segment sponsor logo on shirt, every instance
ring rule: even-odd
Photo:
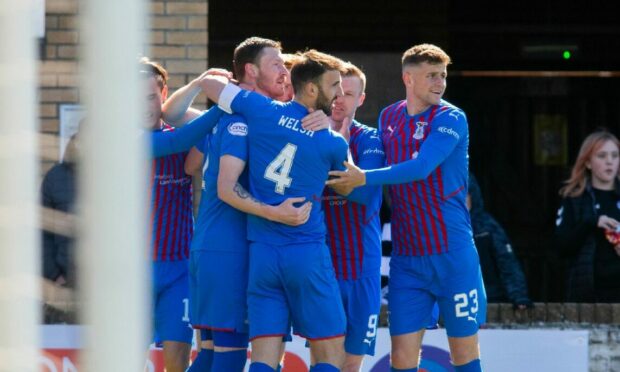
[[[363,155],[375,154],[378,155],[383,155],[385,154],[384,151],[378,148],[374,148],[372,149],[368,149],[363,152]]]
[[[155,182],[162,186],[171,185],[180,185],[182,186],[187,185],[191,183],[191,177],[187,176],[180,178],[176,178],[172,175],[168,174],[161,174],[159,175],[155,175]]]
[[[454,137],[458,140],[460,139],[460,137],[458,133],[452,129],[450,128],[444,127],[440,127],[436,130],[441,133],[450,135]]]
[[[247,136],[248,132],[248,128],[246,124],[244,123],[238,122],[234,122],[236,123],[231,123],[228,127],[228,131],[231,135],[240,136]]]

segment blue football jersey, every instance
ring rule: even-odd
[[[338,195],[329,187],[325,188],[323,204],[327,228],[327,242],[331,252],[334,268],[338,279],[356,279],[369,276],[378,276],[381,262],[381,231],[379,217],[379,212],[382,200],[382,186],[367,185],[356,189],[346,197]],[[376,130],[354,120],[350,127],[350,140],[349,146],[354,163],[363,169],[373,169],[383,167],[385,163],[385,155],[382,142]]]
[[[294,101],[282,103],[250,91],[242,91],[235,96],[231,104],[233,111],[242,114],[247,120],[249,128],[249,157],[250,191],[252,195],[262,202],[275,206],[290,197],[303,197],[314,203],[309,219],[305,224],[295,227],[285,225],[254,216],[248,216],[248,239],[252,241],[276,244],[288,244],[310,242],[324,242],[326,230],[320,203],[323,190],[330,170],[335,169],[343,169],[343,162],[347,156],[347,143],[341,135],[329,129],[316,132],[302,129],[301,119],[308,114],[307,108]]]
[[[247,162],[248,150],[247,138],[248,128],[244,118],[238,115],[224,115],[213,130],[212,134],[208,136],[200,147],[205,155],[203,162],[203,179],[200,206],[195,228],[195,233],[191,249],[196,250],[241,251],[247,251],[248,245],[246,234],[246,214],[236,209],[219,199],[217,193],[217,182],[220,157],[224,155],[231,155]],[[244,171],[239,178],[239,183],[247,189],[247,171]]]
[[[400,101],[382,110],[379,121],[379,133],[383,141],[388,168],[368,171],[366,175],[367,184],[390,184],[389,190],[392,201],[392,231],[393,253],[399,255],[430,255],[463,248],[473,248],[473,239],[469,214],[465,203],[468,181],[468,148],[469,136],[466,116],[462,110],[442,100],[440,104],[431,106],[423,112],[412,116],[408,115],[405,101]]]

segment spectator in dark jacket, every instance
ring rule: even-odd
[[[620,143],[614,135],[605,131],[598,131],[589,135],[583,142],[570,177],[560,192],[562,198],[562,205],[558,212],[556,223],[556,234],[558,246],[561,254],[569,259],[566,300],[573,302],[620,302],[620,184],[618,176],[620,161]]]
[[[518,309],[524,309],[533,305],[528,295],[527,284],[519,263],[514,253],[510,242],[504,229],[484,208],[483,200],[479,186],[474,176],[470,172],[469,179],[469,192],[467,200],[470,211],[472,225],[476,246],[478,250],[488,302],[511,302]]]
[[[72,237],[74,228],[72,224],[76,197],[76,177],[77,137],[73,136],[67,145],[63,162],[54,165],[46,174],[42,183],[41,192],[43,211],[43,252],[42,266],[43,276],[59,285],[64,285],[70,287],[75,287],[74,237]]]

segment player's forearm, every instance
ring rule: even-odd
[[[364,205],[368,205],[373,201],[373,197],[378,193],[381,193],[381,187],[374,185],[364,185],[366,186],[359,187],[352,190],[346,197],[349,200]]]
[[[218,182],[218,197],[225,202],[234,208],[246,213],[258,216],[266,219],[273,220],[272,207],[261,202],[256,199],[241,185],[237,182],[234,183],[225,181],[226,182]]]
[[[186,113],[190,110],[190,107],[196,97],[201,91],[200,81],[196,79],[175,91],[165,102],[162,109],[162,119],[166,122],[174,125],[183,124],[183,121],[186,117]]]
[[[213,107],[183,127],[174,131],[166,132],[153,132],[151,144],[152,144],[152,153],[154,157],[159,157],[167,155],[190,150],[195,145],[213,129],[224,112],[217,107]]]
[[[429,165],[428,162],[423,159],[414,159],[387,167],[365,171],[366,175],[366,185],[400,184],[415,181],[427,178],[430,175],[434,168]]]

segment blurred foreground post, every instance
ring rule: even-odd
[[[144,0],[84,0],[81,33],[83,63],[86,83],[85,98],[87,110],[86,124],[81,133],[83,156],[80,187],[83,229],[79,249],[82,257],[79,275],[83,283],[81,295],[85,304],[84,323],[86,327],[86,355],[82,362],[82,370],[98,372],[121,371],[139,371],[143,370],[148,343],[146,326],[151,323],[147,304],[150,292],[147,288],[147,266],[146,219],[147,204],[146,149],[141,132],[141,124],[144,118],[140,95],[142,83],[138,74],[137,58],[143,47],[147,15]]]
[[[35,34],[31,19],[34,2],[27,0],[0,0],[0,192],[0,371],[38,371],[38,324],[40,316],[39,273],[40,264],[37,204],[37,184],[39,169],[36,138],[37,131],[35,117],[39,109],[35,104],[35,90],[37,86],[35,60]]]

